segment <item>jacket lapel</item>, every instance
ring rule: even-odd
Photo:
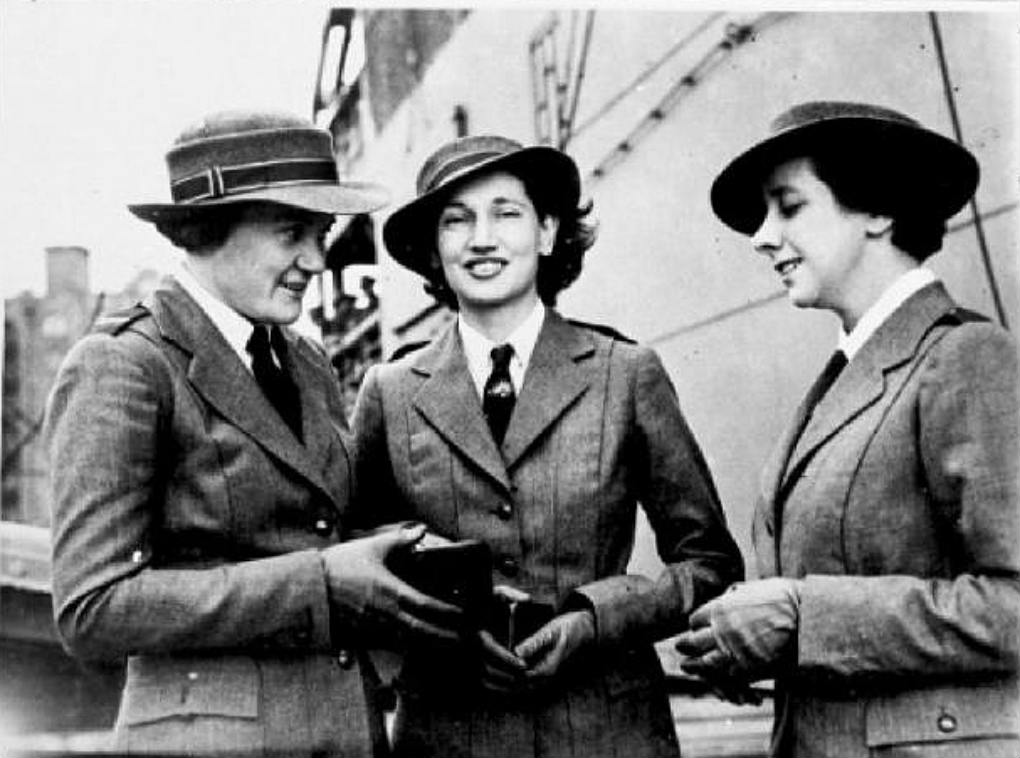
[[[588,335],[564,321],[555,311],[547,308],[545,320],[528,365],[522,388],[512,414],[503,445],[503,453],[508,469],[513,467],[540,435],[558,419],[562,414],[590,385],[590,378],[578,361],[594,353],[595,345]]]
[[[797,411],[804,429],[798,438],[794,435],[787,445],[794,445],[783,475],[784,486],[798,472],[818,448],[858,415],[877,401],[886,392],[886,377],[891,370],[910,360],[915,354],[921,341],[939,319],[953,308],[954,304],[940,283],[934,283],[923,288],[909,298],[889,317],[865,343],[819,403],[805,426],[803,421],[804,407]]]
[[[309,349],[294,333],[284,329],[284,334],[288,344],[287,358],[288,368],[300,390],[302,413],[302,436],[305,444],[301,451],[306,459],[310,461],[315,472],[321,472],[329,492],[343,492],[342,467],[325,465],[331,445],[337,445],[343,455],[348,454],[342,438],[332,425],[335,412],[331,410],[327,396],[327,389],[323,382],[321,368],[308,353]]]
[[[189,354],[188,379],[196,391],[227,420],[250,436],[257,444],[310,482],[332,499],[331,491],[312,465],[307,453],[269,403],[242,362],[204,312],[176,282],[171,279],[147,298],[146,304],[162,334]],[[297,379],[302,396],[303,413],[315,413],[316,402],[303,398],[317,384],[303,379]],[[304,407],[306,402],[312,402],[311,408]]]
[[[414,363],[411,370],[425,379],[412,401],[413,405],[444,439],[505,489],[509,490],[510,484],[505,464],[485,420],[475,386],[472,380],[456,328],[452,325],[435,344],[425,349]]]

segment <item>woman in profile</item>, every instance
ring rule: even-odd
[[[948,219],[962,208],[976,190],[979,166],[968,150],[889,108],[860,103],[808,102],[790,109],[774,122],[772,134],[734,159],[715,180],[710,198],[720,220],[751,239],[754,249],[773,267],[795,307],[831,310],[843,328],[837,351],[801,405],[765,470],[753,528],[760,580],[744,583],[695,612],[677,647],[691,658],[684,668],[727,686],[776,677],[777,699],[772,755],[853,758],[915,755],[968,758],[1020,756],[1020,701],[1017,678],[1020,649],[1020,467],[1017,345],[1005,330],[957,305],[923,262],[940,248]]]

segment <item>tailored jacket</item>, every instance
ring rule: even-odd
[[[673,386],[654,351],[567,321],[548,309],[501,447],[490,434],[455,325],[430,345],[393,363],[374,366],[367,375],[355,411],[359,492],[370,495],[357,514],[371,524],[416,518],[447,539],[481,539],[489,545],[494,556],[493,583],[513,586],[558,609],[578,601],[595,611],[597,647],[544,692],[514,698],[483,692],[463,652],[409,651],[398,684],[402,698],[395,734],[397,755],[478,756],[676,756],[677,745],[661,667],[650,642],[685,629],[688,612],[743,575],[742,560],[726,526],[711,476],[698,446],[681,413]],[[646,511],[666,568],[656,580],[624,573],[632,551],[637,503]]]
[[[864,344],[806,421],[802,407],[766,469],[753,529],[760,575],[803,578],[796,671],[777,681],[775,756],[857,756],[1014,757],[1020,754],[1020,697],[1018,691],[1020,596],[1020,467],[1017,346],[1004,330],[955,306],[941,284],[934,282],[908,298]]]
[[[288,367],[301,393],[304,443],[299,442],[261,392],[251,374],[202,310],[176,282],[169,278],[133,313],[103,325],[73,348],[61,368],[48,405],[47,432],[51,450],[53,510],[53,596],[58,631],[70,652],[85,661],[128,661],[117,725],[117,751],[203,754],[211,752],[370,755],[376,726],[359,674],[358,656],[333,644],[345,631],[331,628],[326,581],[318,550],[336,542],[351,488],[346,425],[335,381],[323,356],[313,345],[286,329]]]

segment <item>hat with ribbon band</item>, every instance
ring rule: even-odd
[[[266,112],[225,112],[212,115],[186,130],[176,140],[166,155],[172,203],[129,204],[129,210],[141,219],[155,223],[195,217],[213,208],[234,203],[260,201],[280,204],[320,213],[349,215],[371,212],[385,205],[389,195],[382,186],[373,183],[350,180],[339,176],[329,133],[300,118],[286,114]]]
[[[771,171],[780,163],[801,156],[808,156],[816,146],[839,150],[860,157],[860,164],[873,172],[876,189],[881,185],[886,195],[898,193],[917,210],[946,219],[958,212],[974,193],[979,179],[979,167],[973,155],[958,143],[922,126],[914,119],[890,108],[870,104],[836,101],[811,101],[794,106],[776,118],[765,137],[731,161],[713,182],[710,195],[713,210],[720,219],[734,230],[746,235],[753,235],[764,219],[766,210],[762,186]]]
[[[478,135],[460,138],[443,145],[426,160],[418,174],[416,184],[417,197],[392,213],[383,225],[383,238],[387,249],[393,258],[402,265],[427,277],[437,231],[438,213],[453,191],[467,181],[484,173],[507,172],[521,179],[541,183],[544,194],[555,199],[556,207],[572,210],[577,207],[580,195],[579,170],[570,155],[550,146],[526,146],[505,137],[492,135]]]

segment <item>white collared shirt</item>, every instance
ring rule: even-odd
[[[545,307],[539,300],[532,311],[520,325],[501,343],[494,342],[469,325],[459,315],[457,325],[464,349],[469,371],[478,393],[479,397],[483,396],[485,384],[492,370],[491,350],[499,344],[510,344],[515,350],[510,362],[509,371],[515,392],[519,393],[523,384],[524,375],[545,318]]]
[[[890,316],[912,295],[921,289],[938,280],[933,272],[925,267],[916,267],[897,278],[867,310],[849,334],[841,331],[838,346],[851,360],[865,343]]]
[[[220,332],[237,355],[245,367],[251,370],[251,357],[246,348],[253,331],[253,324],[224,303],[205,288],[183,262],[174,270],[174,276],[185,291],[191,296]]]

